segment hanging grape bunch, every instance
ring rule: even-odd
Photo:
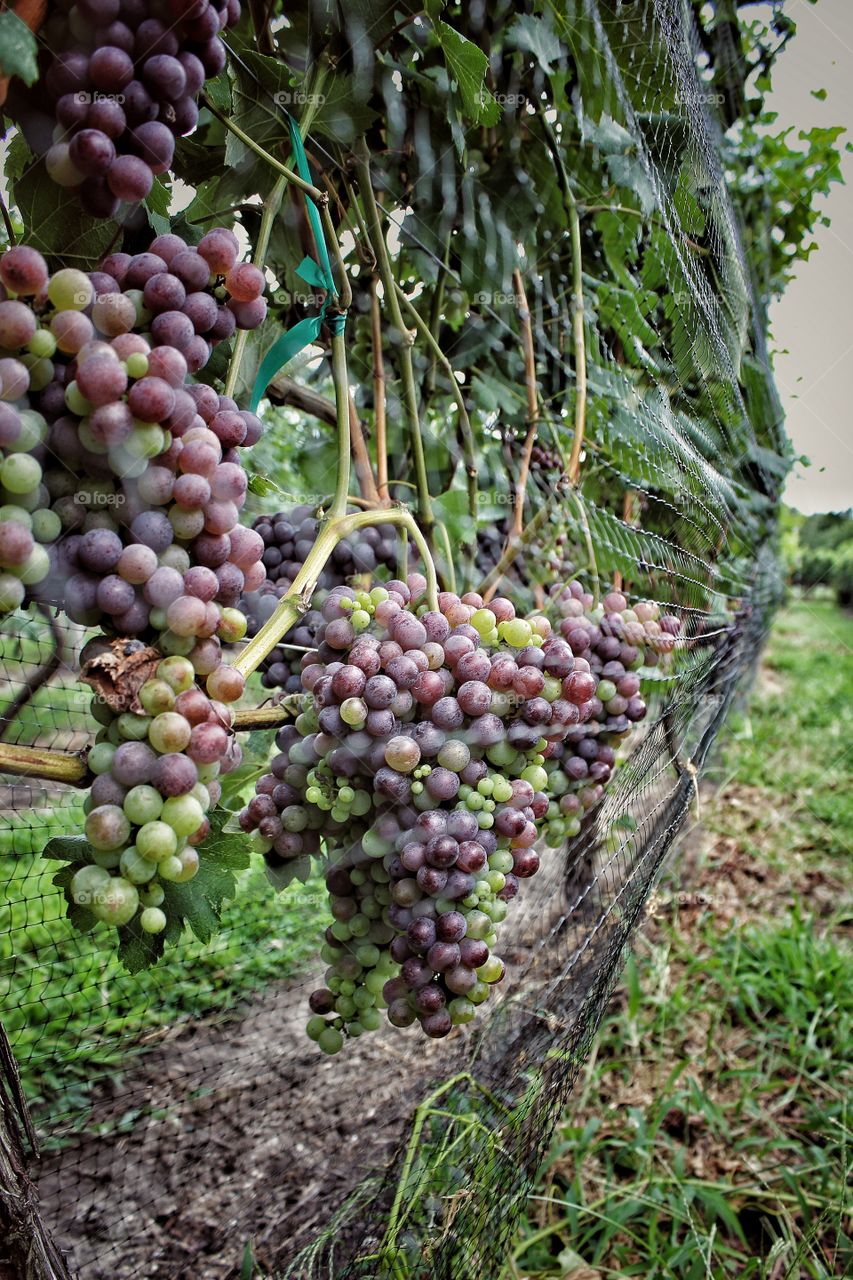
[[[669,661],[682,633],[680,618],[663,612],[657,602],[641,601],[632,606],[621,592],[609,592],[598,607],[577,580],[555,587],[551,595],[560,618],[559,631],[576,659],[586,659],[589,673],[575,678],[589,694],[591,711],[585,723],[570,728],[564,740],[556,745],[547,763],[549,803],[544,834],[547,845],[557,847],[580,832],[583,817],[599,804],[618,764],[618,755],[635,725],[646,717],[647,708],[642,691],[643,671]]]
[[[328,861],[326,879],[334,918],[321,953],[329,966],[326,988],[314,994],[308,1032],[327,1053],[340,1049],[344,1038],[378,1027],[383,1005],[392,1024],[406,1027],[417,1020],[428,1036],[440,1037],[470,1019],[503,973],[495,933],[522,881],[536,873],[540,861],[533,847],[548,809],[546,762],[571,729],[591,716],[596,682],[587,659],[575,656],[543,616],[531,623],[517,616],[511,601],[496,597],[487,608],[478,594],[440,593],[435,609],[424,603],[425,578],[411,574],[407,583],[395,580],[367,591],[336,586],[324,601],[317,649],[301,660],[306,709],[276,737],[280,752],[240,818],[274,869],[318,850],[322,834]]]
[[[206,79],[217,75],[225,68],[226,54],[220,32],[236,24],[240,16],[240,0],[230,0],[218,6],[206,0],[171,0],[167,6],[153,7],[140,0],[78,0],[74,6],[56,5],[41,32],[45,48],[51,49],[38,90],[40,102],[46,93],[57,126],[45,159],[48,174],[58,185],[75,190],[84,209],[95,217],[113,218],[123,203],[137,203],[149,196],[155,176],[166,173],[172,163],[176,139],[192,132],[198,120],[198,98]]]
[[[70,888],[74,901],[109,923],[123,926],[138,914],[142,929],[153,934],[166,928],[167,884],[192,879],[199,867],[197,848],[209,830],[207,811],[218,798],[218,776],[240,762],[229,707],[243,692],[244,678],[227,663],[224,650],[246,634],[238,600],[265,579],[260,535],[238,523],[248,488],[239,450],[260,439],[261,421],[209,387],[190,382],[187,355],[200,340],[197,367],[210,356],[209,334],[224,306],[212,295],[211,273],[238,271],[236,239],[220,228],[191,250],[176,236],[159,237],[143,255],[112,255],[99,273],[64,269],[50,275],[43,257],[26,245],[13,248],[0,258],[0,278],[7,296],[0,304],[0,343],[13,354],[0,359],[0,498],[0,605],[8,612],[29,596],[60,606],[72,621],[104,632],[83,650],[84,671],[118,645],[122,660],[151,654],[147,676],[125,708],[96,697],[92,705],[101,728],[88,762],[96,777],[86,804],[85,831],[95,862],[77,872]],[[174,292],[178,271],[195,274],[195,302]],[[171,309],[156,305],[171,288]]]

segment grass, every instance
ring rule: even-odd
[[[638,1275],[653,1280],[800,1279],[853,1275],[850,1204],[845,1191],[853,1163],[853,1120],[849,1101],[853,1070],[853,960],[849,946],[849,856],[853,843],[853,815],[845,709],[853,702],[853,620],[826,600],[797,600],[779,613],[747,713],[738,716],[716,771],[721,790],[703,798],[702,825],[683,840],[681,861],[664,878],[650,906],[650,919],[638,943],[527,1207],[525,1225],[501,1280],[591,1280]]]

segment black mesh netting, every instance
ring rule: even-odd
[[[463,5],[446,14],[491,56],[489,95],[514,115],[515,144],[503,155],[488,120],[458,135],[436,101],[448,84],[427,71],[407,84],[385,38],[409,15],[394,5],[354,5],[350,17],[293,5],[293,40],[311,44],[327,31],[314,11],[352,45],[337,112],[360,111],[373,132],[373,175],[406,272],[435,292],[440,264],[447,309],[457,293],[477,302],[440,338],[446,354],[463,373],[472,415],[495,440],[525,426],[524,382],[512,272],[523,265],[542,394],[540,437],[568,455],[580,389],[571,337],[575,297],[568,206],[580,207],[586,342],[586,441],[576,490],[541,468],[530,476],[527,501],[559,530],[558,549],[587,580],[621,578],[630,597],[662,600],[684,626],[674,659],[649,673],[650,711],[603,801],[567,850],[550,850],[504,926],[508,978],[472,1027],[436,1044],[390,1028],[353,1043],[336,1059],[323,1058],[303,1035],[306,995],[317,986],[316,944],[327,918],[321,880],[292,884],[276,899],[259,868],[242,873],[238,894],[210,942],[187,938],[152,969],[132,976],[120,966],[109,929],[76,934],[42,852],[49,837],[80,830],[84,789],[10,774],[3,777],[0,841],[0,1001],[41,1141],[35,1171],[44,1218],[81,1280],[163,1276],[210,1280],[238,1275],[246,1241],[284,1277],[415,1277],[432,1280],[498,1278],[521,1206],[591,1041],[651,888],[687,812],[729,706],[753,668],[778,592],[771,526],[787,449],[735,208],[729,197],[718,93],[709,91],[709,53],[680,0],[582,0],[558,6]],[[95,730],[75,663],[86,633],[36,608],[5,619],[0,655],[3,741],[79,755]],[[340,140],[321,130],[308,148],[313,163],[333,176],[346,171]],[[235,47],[234,67],[244,98],[271,92],[249,50]],[[456,236],[479,247],[474,257],[449,251]],[[435,439],[455,433],[449,412]]]

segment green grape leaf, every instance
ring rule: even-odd
[[[7,77],[16,76],[26,84],[31,85],[38,79],[37,50],[35,36],[24,21],[11,10],[7,9],[0,13],[0,73]]]
[[[456,83],[465,113],[476,124],[495,124],[501,117],[500,106],[485,85],[485,76],[488,69],[488,58],[484,51],[443,21],[439,20],[433,25],[443,52],[449,77]]]
[[[93,850],[91,846],[83,835],[74,836],[56,836],[49,840],[42,853],[43,859],[76,863],[83,865],[92,861]]]
[[[259,497],[277,496],[288,497],[277,483],[269,477],[256,472],[248,472],[248,490]]]
[[[277,891],[281,891],[296,879],[304,883],[312,876],[312,861],[309,856],[304,855],[288,861],[279,866],[272,867],[266,866],[265,871],[268,880]]]
[[[545,73],[550,75],[557,69],[554,64],[559,64],[566,51],[553,27],[553,21],[550,11],[546,11],[543,15],[519,14],[515,19],[508,34],[508,43],[519,49],[531,54]]]
[[[26,241],[49,259],[60,260],[63,266],[94,267],[107,251],[115,236],[115,226],[109,220],[94,218],[84,212],[76,195],[53,182],[46,170],[43,159],[30,165],[14,185],[14,199],[27,232]]]

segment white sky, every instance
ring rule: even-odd
[[[853,155],[844,154],[842,165],[847,185],[835,185],[821,207],[831,217],[832,226],[816,228],[817,250],[803,263],[782,299],[770,309],[776,378],[787,414],[787,429],[797,452],[812,460],[808,468],[797,467],[787,485],[785,500],[805,513],[845,509],[853,504],[853,311]],[[784,11],[798,23],[798,32],[776,64],[768,107],[779,114],[778,126],[845,125],[853,140],[853,0],[819,0],[815,6],[804,0],[786,0]],[[811,90],[827,89],[826,101],[814,99]]]

